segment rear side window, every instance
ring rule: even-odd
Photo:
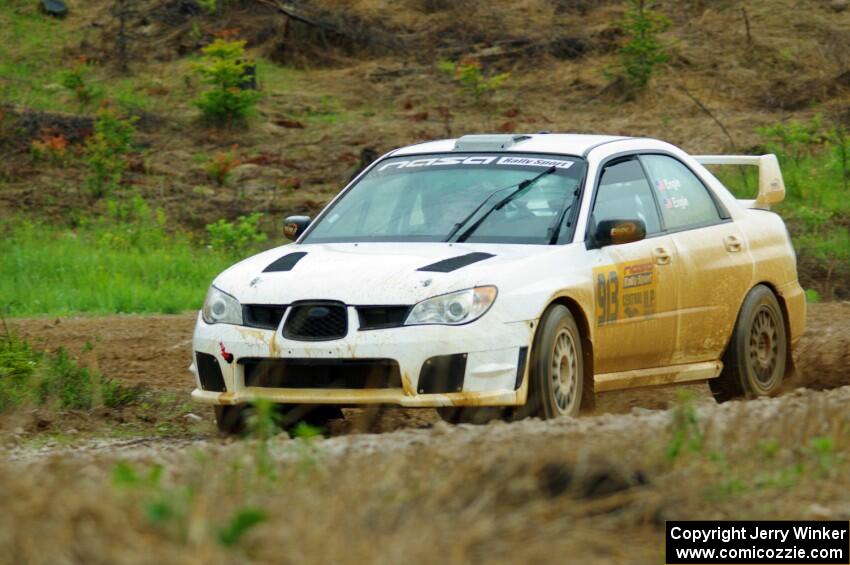
[[[651,188],[640,164],[635,158],[605,166],[599,182],[592,218],[595,223],[611,219],[640,219],[645,223],[647,235],[657,233],[661,230],[657,209],[652,195]]]
[[[663,155],[645,155],[640,158],[646,168],[658,199],[666,228],[673,230],[714,223],[721,219],[715,202],[702,182],[683,164],[677,160]]]

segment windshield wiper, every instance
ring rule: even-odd
[[[466,216],[460,221],[456,223],[444,241],[448,242],[462,227],[466,225],[469,220],[494,196],[499,193],[514,187],[515,185],[510,186],[498,189],[491,192]]]
[[[515,190],[503,198],[491,208],[457,238],[456,242],[464,242],[473,232],[479,228],[492,212],[499,210],[532,186],[539,180],[545,176],[555,172],[558,168],[553,166],[532,178],[524,180],[518,184]],[[490,198],[489,196],[471,215],[464,219],[461,223],[450,235],[447,241],[473,216]]]
[[[555,223],[552,224],[547,231],[551,234],[549,244],[554,245],[557,241],[565,218],[572,208],[578,196],[579,190],[577,189],[573,191],[573,201],[568,205],[566,205],[569,194],[565,198],[561,205],[561,210],[559,214],[557,214]]]

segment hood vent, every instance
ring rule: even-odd
[[[418,271],[439,272],[448,273],[477,262],[493,257],[493,254],[478,252],[474,252],[468,254],[447,259],[419,268]]]
[[[286,255],[276,260],[265,268],[263,272],[277,272],[290,271],[296,264],[300,260],[308,254],[305,252],[295,252]]]

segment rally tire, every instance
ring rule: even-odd
[[[786,369],[788,342],[784,315],[776,297],[770,289],[763,285],[757,285],[748,294],[740,310],[733,333],[723,358],[724,366],[720,376],[708,382],[717,402],[723,402],[737,398],[750,398],[775,395],[780,390]]]
[[[442,407],[437,409],[439,416],[445,421],[452,424],[486,424],[495,420],[505,419],[507,415],[506,409],[502,407]]]
[[[246,421],[248,405],[242,404],[228,406],[218,405],[214,407],[216,421],[218,429],[222,434],[229,435],[242,435],[246,430]]]
[[[581,334],[570,310],[564,305],[557,304],[549,307],[542,317],[534,342],[529,370],[529,389],[526,405],[515,411],[514,418],[535,417],[550,419],[563,416],[577,417],[582,406],[584,371],[584,360]]]

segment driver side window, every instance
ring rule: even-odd
[[[662,227],[650,185],[639,162],[634,157],[605,166],[601,174],[592,216],[593,224],[612,219],[640,219],[645,223],[647,235],[659,233]]]

